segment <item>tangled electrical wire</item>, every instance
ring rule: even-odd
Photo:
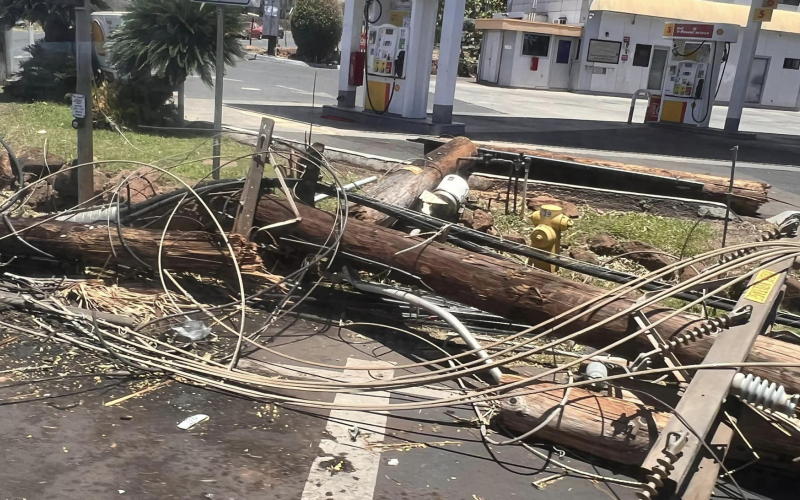
[[[287,378],[277,372],[273,377],[238,367],[243,352],[261,351],[302,366],[340,370],[342,366],[299,357],[269,345],[270,331],[280,320],[294,313],[326,279],[337,275],[335,264],[347,227],[349,199],[337,173],[323,155],[278,138],[267,149],[227,161],[220,169],[239,159],[265,154],[273,166],[279,163],[276,158],[319,168],[334,186],[333,222],[323,243],[313,246],[297,268],[250,293],[225,226],[239,205],[244,181],[227,179],[189,184],[172,171],[194,161],[183,160],[164,166],[132,161],[103,161],[90,164],[133,164],[139,169],[123,178],[117,185],[70,210],[42,217],[24,229],[53,220],[106,223],[110,255],[126,251],[157,279],[174,311],[136,326],[122,325],[96,314],[89,315],[66,309],[46,300],[59,285],[39,289],[20,279],[15,284],[47,313],[62,318],[64,327],[45,332],[0,320],[0,327],[45,339],[67,342],[111,359],[133,372],[159,373],[260,401],[280,403],[294,407],[362,411],[399,411],[446,407],[461,404],[472,404],[487,441],[500,445],[515,444],[536,433],[541,426],[510,440],[494,442],[486,433],[486,421],[477,404],[561,390],[565,393],[559,407],[564,409],[571,388],[618,380],[666,374],[679,368],[653,368],[585,380],[572,380],[575,368],[612,351],[717,295],[748,281],[760,271],[778,262],[800,258],[800,242],[779,240],[737,245],[682,260],[622,284],[549,319],[514,333],[453,354],[408,330],[375,323],[371,326],[408,334],[437,348],[442,357],[392,366],[393,370],[410,372],[391,378],[360,381],[314,376]],[[191,206],[202,213],[201,226],[214,230],[231,263],[232,276],[214,276],[220,281],[235,281],[234,300],[212,306],[200,303],[164,265],[165,237],[176,217]],[[567,341],[576,341],[613,323],[704,285],[708,287],[678,308],[653,318],[651,324],[634,330],[590,354],[576,354],[568,361],[554,363],[552,367],[534,375],[501,380],[499,384],[486,384],[480,377],[493,369],[552,352]],[[235,340],[234,345],[211,359],[156,334],[169,324],[200,315]],[[371,394],[377,392],[397,393],[419,386],[442,388],[441,396],[410,401],[343,405],[325,400],[329,393]],[[134,179],[154,172],[174,180],[180,188],[133,205],[122,205],[122,189]],[[122,228],[129,224],[149,227],[157,222],[162,225],[156,266],[144,262],[124,239]],[[612,303],[616,303],[681,270],[712,259],[720,264],[702,269],[685,281],[660,288],[610,314],[596,314]],[[297,223],[300,219],[295,208],[295,218],[279,224],[253,228],[252,233],[265,252],[281,252],[279,242],[271,233],[280,226]],[[800,363],[772,362],[685,364],[678,369],[688,371],[719,368],[800,367]],[[51,174],[26,185],[21,183],[0,212],[3,216],[21,204],[25,192],[56,174]],[[295,194],[280,169],[276,169],[276,184],[291,207]],[[258,324],[248,323],[248,310],[269,304],[266,319]],[[560,374],[570,375],[569,381],[549,388],[538,385],[547,378]],[[372,372],[375,364],[348,364],[347,370]],[[11,229],[1,238],[24,238],[24,230]],[[108,195],[108,201],[99,209],[90,204]],[[491,350],[490,360],[480,356],[482,350]],[[458,391],[449,390],[447,384],[458,383]],[[732,280],[718,281],[733,274]]]

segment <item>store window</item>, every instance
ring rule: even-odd
[[[650,57],[652,49],[652,45],[637,44],[634,52],[633,63],[632,61],[633,66],[644,67],[648,67],[650,62]]]
[[[547,57],[549,52],[550,36],[537,34],[525,33],[524,36],[522,55],[528,56]]]

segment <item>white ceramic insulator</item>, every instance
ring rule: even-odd
[[[737,373],[732,384],[732,389],[735,395],[752,404],[793,416],[794,414],[797,402],[795,397],[787,395],[784,387],[768,380],[749,374]]]

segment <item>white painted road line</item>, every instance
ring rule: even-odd
[[[275,363],[270,363],[242,358],[238,365],[238,369],[249,370],[269,375],[277,375],[287,377],[318,379],[348,383],[363,381],[366,370],[346,370],[342,372],[326,369]],[[438,399],[462,395],[463,393],[456,390],[423,386],[410,387],[394,389],[389,392],[393,394],[412,396],[429,399]],[[373,401],[371,392],[367,393],[368,401]]]
[[[260,91],[263,89],[258,88],[246,87],[242,87],[241,90],[252,91]]]
[[[371,450],[371,446],[383,441],[388,416],[383,413],[336,410],[332,410],[325,430],[331,438],[322,439],[319,446],[325,455],[314,459],[302,496],[300,500],[328,500],[332,497],[353,500],[373,500],[381,457],[380,452]],[[377,367],[375,371],[357,370],[344,370],[350,376],[356,375],[361,381],[387,380],[393,377],[394,371],[389,363],[382,361],[366,361],[349,358],[347,365],[368,365]],[[389,392],[372,392],[368,395],[358,394],[337,394],[333,403],[342,405],[359,404],[390,404],[390,396]],[[350,429],[355,423],[360,430],[354,442],[351,438]],[[344,424],[339,421],[354,423]]]

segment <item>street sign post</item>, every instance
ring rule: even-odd
[[[220,175],[221,136],[222,130],[222,113],[224,66],[224,6],[252,7],[257,7],[261,5],[261,0],[193,0],[197,2],[216,5],[217,11],[216,67],[215,92],[214,133],[212,152],[212,179],[219,179]]]
[[[92,88],[93,73],[92,66],[91,13],[91,5],[89,0],[83,0],[75,8],[76,56],[76,91],[72,98],[73,118],[73,126],[77,131],[77,164],[82,166],[77,169],[78,198],[80,203],[84,203],[94,197],[94,178],[92,161],[94,161],[93,148]]]

